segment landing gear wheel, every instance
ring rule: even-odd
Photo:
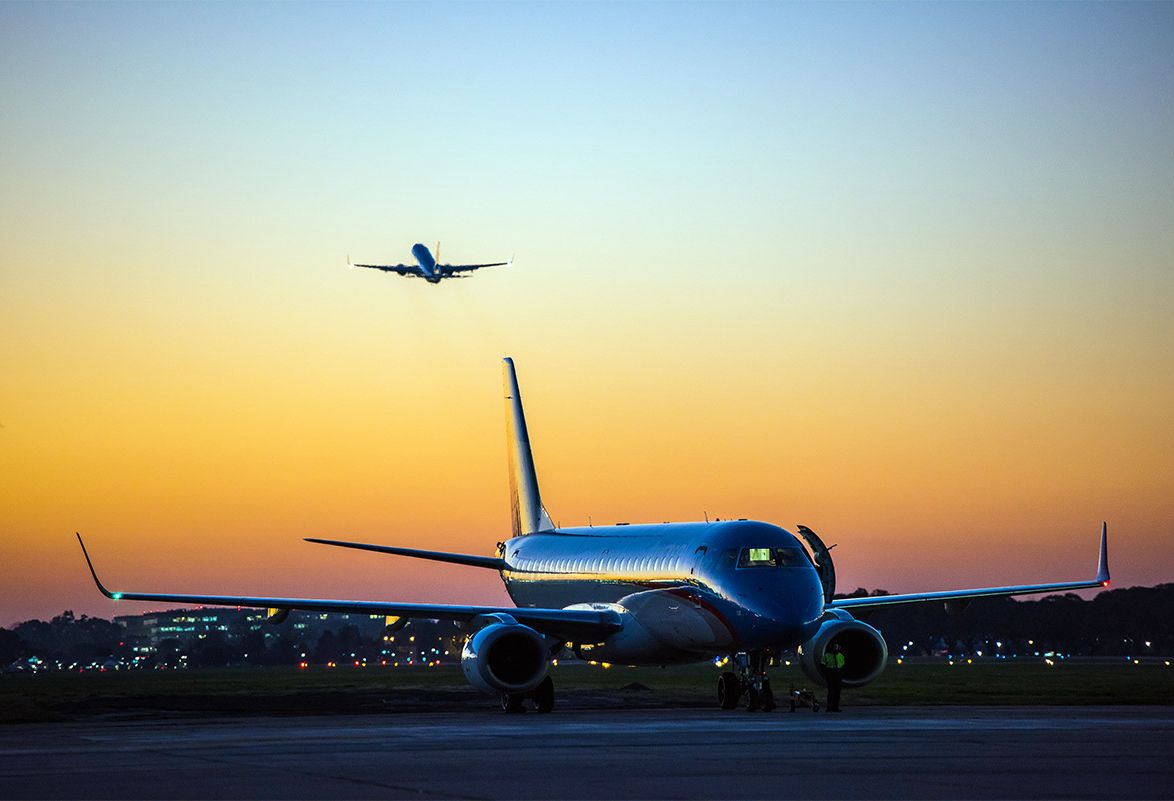
[[[551,712],[554,706],[555,697],[553,681],[551,677],[547,675],[534,691],[533,698],[537,711],[541,713],[547,713]]]
[[[513,714],[524,713],[526,710],[523,702],[525,696],[521,694],[511,693],[503,693],[501,698],[502,708],[507,714]]]
[[[747,712],[755,712],[759,711],[761,704],[761,695],[759,690],[752,685],[748,686],[746,691],[747,699]]]
[[[774,710],[777,706],[770,686],[769,679],[765,679],[762,684],[761,697],[762,711],[769,712]]]
[[[742,693],[741,681],[735,673],[726,671],[720,675],[718,681],[718,700],[720,708],[724,710],[736,709]]]

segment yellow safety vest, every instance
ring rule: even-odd
[[[836,653],[828,651],[824,654],[823,661],[823,665],[830,669],[843,669],[845,661],[843,653]]]

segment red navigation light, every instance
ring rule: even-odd
[[[1107,587],[1111,586],[1110,585],[1110,580],[1106,579],[1108,580],[1106,580],[1102,582],[1102,586]]]

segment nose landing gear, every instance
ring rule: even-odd
[[[725,671],[718,678],[718,700],[721,710],[731,710],[737,708],[744,697],[748,712],[762,711],[768,712],[777,708],[766,667],[771,663],[771,654],[764,650],[748,652],[739,652],[732,657],[738,672]]]

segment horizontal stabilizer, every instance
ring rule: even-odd
[[[503,570],[507,567],[505,562],[502,558],[425,550],[313,538],[305,538],[306,542],[412,557],[498,570]]]

